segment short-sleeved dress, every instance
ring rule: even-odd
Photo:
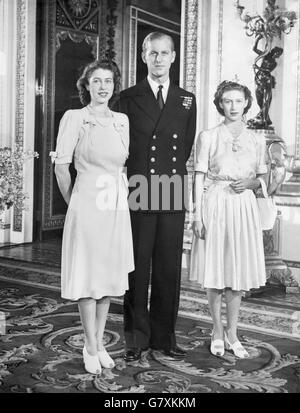
[[[127,178],[123,171],[123,166],[128,155],[129,139],[129,129],[127,116],[121,113],[111,112],[111,118],[99,119],[94,116],[91,110],[88,106],[82,109],[66,111],[60,123],[55,156],[55,164],[61,164],[70,163],[74,157],[74,163],[77,174],[65,220],[63,235],[61,277],[61,293],[63,298],[74,300],[86,297],[97,299],[107,296],[122,296],[128,288],[128,273],[134,270],[133,250],[130,217],[127,200],[128,190]]]
[[[236,143],[224,122],[214,128],[200,133],[196,143],[195,156],[195,171],[206,173],[210,184],[204,194],[202,200],[203,222],[205,229],[205,241],[193,237],[190,266],[190,280],[196,280],[205,288],[223,289],[228,288],[239,291],[245,291],[265,285],[266,278],[262,230],[255,196],[252,190],[246,190],[238,195],[229,185],[233,180],[240,179],[255,178],[257,174],[263,174],[267,172],[267,167],[265,161],[265,142],[245,126]]]

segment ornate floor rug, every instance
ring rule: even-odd
[[[210,333],[210,325],[198,321],[179,317],[176,332],[179,345],[189,352],[185,360],[177,361],[168,357],[157,351],[145,351],[140,361],[126,364],[122,358],[124,346],[122,307],[115,303],[111,305],[105,335],[105,345],[117,364],[114,369],[104,369],[101,376],[90,375],[84,371],[82,359],[83,333],[76,304],[62,299],[58,292],[27,285],[22,285],[0,280],[0,393],[177,393],[300,393],[300,342],[240,330],[240,339],[250,353],[250,358],[246,360],[239,360],[230,352],[226,351],[224,357],[214,357],[209,353]]]

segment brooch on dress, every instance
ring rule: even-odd
[[[180,96],[182,99],[182,104],[185,108],[185,109],[189,110],[191,107],[193,99],[193,97],[189,96]]]
[[[240,148],[241,147],[240,144],[239,138],[233,138],[232,143],[232,150],[233,152],[237,152]]]
[[[114,123],[114,127],[117,132],[122,133],[124,131],[125,125],[126,124],[115,122]]]
[[[96,126],[96,122],[93,120],[89,118],[86,119],[85,117],[83,120],[83,125],[84,125],[88,124],[92,126]]]

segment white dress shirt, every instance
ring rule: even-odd
[[[159,90],[158,88],[161,84],[163,86],[162,91],[162,96],[165,104],[167,98],[169,86],[170,85],[170,81],[169,77],[164,83],[159,83],[151,79],[149,75],[148,74],[147,79],[152,90],[156,99],[157,99],[157,95]]]

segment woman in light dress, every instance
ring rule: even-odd
[[[103,342],[104,331],[110,303],[110,296],[122,296],[128,288],[128,273],[134,270],[131,227],[127,199],[127,180],[122,168],[128,156],[129,138],[129,129],[127,115],[110,111],[108,104],[118,90],[120,77],[117,67],[113,63],[95,61],[87,66],[77,83],[80,99],[84,106],[82,109],[68,110],[61,120],[58,134],[56,152],[51,153],[55,163],[55,172],[60,191],[68,207],[64,226],[62,250],[61,285],[63,298],[77,301],[84,331],[85,341],[83,349],[84,368],[90,373],[97,374],[101,373],[101,367],[108,368],[114,367],[114,362],[105,349]],[[73,158],[77,174],[75,183],[72,189],[69,166]]]
[[[237,357],[244,358],[250,356],[237,337],[237,325],[242,292],[265,285],[266,279],[262,231],[258,209],[254,191],[263,185],[262,177],[267,171],[265,160],[265,145],[264,138],[259,138],[244,124],[244,115],[250,108],[252,101],[251,93],[247,87],[234,82],[224,81],[219,85],[215,94],[214,103],[219,113],[225,117],[224,122],[214,128],[201,132],[196,142],[195,157],[195,203],[194,234],[191,257],[191,278],[197,279],[207,291],[208,302],[213,322],[213,328],[210,349],[212,354],[222,356],[226,349],[232,350]],[[223,327],[221,317],[222,294],[225,290],[227,325],[225,330]],[[210,184],[204,192],[205,176]],[[200,253],[201,237],[204,245],[204,252]]]

